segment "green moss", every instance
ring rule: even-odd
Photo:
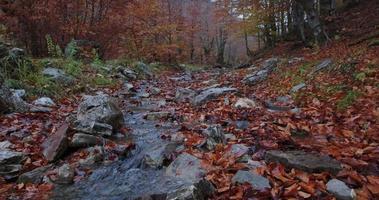
[[[98,76],[93,79],[93,84],[96,86],[110,86],[114,84],[114,81],[112,79],[104,77],[105,76]]]

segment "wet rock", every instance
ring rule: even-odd
[[[195,91],[188,88],[178,88],[176,91],[175,97],[175,101],[178,102],[192,102],[195,96],[196,96],[196,92]]]
[[[75,80],[72,76],[66,75],[66,74],[63,70],[51,67],[48,67],[44,69],[42,73],[44,76],[48,77],[54,81],[61,84],[68,85],[72,84],[76,81]]]
[[[305,83],[301,83],[293,87],[290,91],[290,93],[295,93],[302,89],[306,87],[306,84]]]
[[[184,153],[180,155],[167,167],[166,171],[166,175],[183,179],[192,182],[192,183],[197,182],[202,179],[202,178],[205,174],[205,170],[202,168],[201,164],[201,160],[187,153]]]
[[[82,102],[79,107],[77,115],[77,120],[85,124],[91,124],[94,122],[102,124],[110,124],[113,128],[117,129],[121,127],[123,123],[123,115],[120,109],[113,99],[106,95],[101,94],[96,96],[84,96]]]
[[[148,120],[152,120],[150,121],[165,119],[169,118],[171,115],[171,113],[169,112],[151,112],[147,114],[146,113],[145,118]]]
[[[225,155],[228,157],[232,157],[237,159],[243,157],[243,156],[248,154],[250,150],[248,147],[242,144],[234,144],[227,150]]]
[[[345,183],[341,181],[336,179],[332,179],[326,184],[327,188],[327,191],[332,194],[338,199],[336,200],[352,200],[356,199],[356,194],[354,190],[349,188]]]
[[[56,183],[63,184],[69,184],[73,183],[73,181],[75,174],[74,168],[72,167],[68,164],[64,164],[63,166],[59,167],[58,171],[58,175],[56,180],[55,181]]]
[[[311,73],[309,74],[312,75],[320,71],[333,65],[333,63],[332,59],[326,59],[322,61],[316,66],[315,67]]]
[[[194,105],[198,106],[218,97],[228,93],[232,93],[238,91],[236,88],[229,88],[223,87],[225,88],[213,88],[203,91],[198,95],[195,98],[193,102]]]
[[[50,170],[52,167],[52,165],[50,165],[46,166],[40,167],[28,172],[24,173],[20,175],[17,181],[19,183],[28,183],[39,184],[41,183],[44,176],[46,172]]]
[[[68,126],[67,124],[64,124],[57,130],[55,134],[54,134],[48,138],[46,140],[42,145],[43,149],[43,154],[48,161],[51,162],[55,161],[61,157],[65,152],[67,150],[68,144],[67,134]]]
[[[4,142],[0,142],[0,151],[6,150],[10,150],[8,149],[14,145],[8,141],[2,141]]]
[[[48,97],[44,97],[40,98],[34,101],[33,104],[37,106],[48,107],[52,107],[56,105],[52,99]]]
[[[70,145],[70,147],[79,148],[94,146],[101,143],[101,138],[92,135],[81,133],[76,133],[72,138]]]
[[[219,125],[212,125],[203,131],[203,135],[206,136],[206,140],[204,145],[201,146],[203,146],[208,150],[213,150],[216,146],[218,144],[224,144],[226,143],[226,139],[221,126]]]
[[[255,108],[257,105],[255,101],[248,98],[239,98],[235,104],[234,107],[239,108]]]
[[[165,160],[169,160],[171,155],[175,152],[177,145],[176,143],[169,143],[165,144],[161,144],[153,146],[150,150],[150,147],[146,153],[144,153],[142,164],[144,167],[155,168],[161,168],[163,165]]]
[[[268,180],[264,177],[255,173],[248,171],[239,170],[236,174],[232,179],[232,183],[237,184],[237,183],[240,184],[248,183],[256,190],[260,190],[270,189],[271,187]]]
[[[328,156],[325,156],[313,153],[309,153],[301,151],[285,151],[287,152],[281,151],[274,150],[266,152],[265,160],[269,162],[277,162],[281,163],[287,167],[299,169],[308,172],[312,173],[329,172],[333,174],[337,174],[341,169],[341,165],[338,161],[333,159]]]

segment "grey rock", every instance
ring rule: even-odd
[[[309,153],[301,151],[285,151],[287,152],[281,151],[274,150],[266,152],[265,160],[269,162],[277,162],[281,163],[287,167],[299,169],[308,172],[312,173],[329,172],[333,174],[337,174],[341,169],[341,165],[337,160],[333,159],[328,156],[318,155],[320,154]]]
[[[289,65],[290,64],[292,64],[300,62],[304,60],[304,58],[302,57],[295,57],[288,60]]]
[[[233,134],[224,134],[226,140],[235,140],[238,138]]]
[[[146,119],[149,120],[157,120],[166,119],[171,116],[171,113],[169,112],[149,112],[151,113],[147,113],[145,116]]]
[[[231,148],[227,150],[225,154],[228,157],[232,157],[237,159],[240,158],[249,153],[250,149],[246,146],[242,144],[234,144],[230,147]]]
[[[125,84],[123,85],[125,89],[129,92],[136,92],[136,91],[133,84],[129,83],[125,82],[127,83],[123,83]]]
[[[67,150],[68,144],[67,134],[68,126],[67,124],[63,124],[56,132],[56,133],[51,136],[44,141],[42,145],[43,149],[43,154],[48,161],[51,162],[55,161],[61,157],[65,152]]]
[[[213,185],[209,181],[203,180],[202,180],[197,183],[183,187],[167,194],[166,200],[204,200],[208,199],[208,197],[212,196],[213,193],[215,193],[215,189]]]
[[[52,111],[52,109],[48,107],[36,106],[33,105],[31,106],[29,111],[33,113],[48,113]]]
[[[159,168],[163,167],[164,161],[169,159],[171,155],[175,152],[177,145],[176,143],[169,143],[165,144],[161,144],[153,146],[150,150],[150,148],[145,152],[143,157],[142,164],[144,167],[155,168]]]
[[[142,62],[138,62],[133,65],[135,65],[134,68],[137,72],[140,75],[146,78],[150,78],[153,77],[153,74],[150,68],[150,66]]]
[[[25,112],[29,110],[30,108],[30,106],[23,100],[18,96],[13,94],[10,89],[4,86],[4,84],[1,84],[0,87],[0,114],[14,112]]]
[[[73,183],[73,181],[75,174],[74,168],[72,167],[68,164],[65,164],[60,167],[59,166],[57,180],[54,182],[61,184],[69,184]]]
[[[52,99],[48,97],[44,97],[40,98],[34,101],[33,104],[37,106],[48,107],[52,107],[56,105]]]
[[[132,70],[128,68],[124,68],[123,66],[118,66],[117,69],[123,76],[125,76],[126,79],[131,80],[135,80],[137,79],[137,75],[136,72],[135,72]]]
[[[93,121],[78,121],[78,120],[73,123],[74,125],[74,130],[84,133],[92,135],[106,137],[111,136],[113,132],[113,128],[112,126],[108,124],[100,123]]]
[[[255,101],[248,98],[239,98],[235,104],[234,107],[239,108],[253,108],[257,107],[257,105]]]
[[[341,181],[336,179],[332,179],[326,184],[327,188],[327,191],[332,194],[338,199],[336,200],[352,200],[356,199],[356,194],[354,190],[349,188],[345,183]]]
[[[237,129],[242,130],[246,130],[249,126],[250,122],[249,124],[249,121],[236,121],[235,124]]]
[[[17,181],[19,183],[28,183],[39,184],[41,183],[44,176],[46,172],[50,170],[52,167],[52,165],[50,165],[46,166],[40,167],[28,172],[24,173],[20,175]]]
[[[305,83],[301,83],[297,85],[292,88],[291,87],[290,93],[295,93],[302,89],[306,87],[306,84]]]
[[[14,96],[16,96],[18,98],[22,98],[26,95],[26,91],[23,89],[10,89],[10,90]]]
[[[43,75],[58,83],[66,85],[74,84],[75,80],[72,76],[66,75],[66,74],[63,70],[51,67],[46,67],[42,72]]]
[[[174,177],[176,177],[189,181],[193,183],[197,182],[202,179],[205,174],[205,170],[202,168],[201,164],[201,160],[187,153],[184,153],[180,155],[167,167],[166,171],[166,175]]]
[[[246,164],[249,169],[254,169],[262,167],[264,167],[264,166],[261,162],[252,160],[250,159],[249,158]]]
[[[9,55],[12,57],[16,58],[20,58],[26,55],[25,50],[20,48],[11,48],[13,49],[9,50]]]
[[[203,91],[198,95],[195,98],[193,102],[194,105],[198,106],[218,97],[228,93],[232,93],[238,91],[236,88],[229,88],[226,87],[222,88],[213,88]]]
[[[0,165],[17,164],[19,164],[24,160],[25,156],[24,154],[20,152],[16,152],[8,150],[3,150],[1,151],[0,152]]]
[[[113,99],[106,95],[100,95],[94,96],[84,96],[82,101],[79,106],[77,114],[77,120],[82,122],[86,124],[92,124],[92,122],[96,122],[104,124],[110,124],[115,130],[121,127],[124,121],[122,112],[116,103]]]
[[[259,71],[254,73],[246,76],[242,81],[244,83],[248,85],[249,85],[253,86],[267,79],[269,74],[269,71],[267,70],[261,70]]]
[[[271,59],[267,59],[266,62],[265,60],[261,67],[262,69],[267,70],[270,72],[274,70],[277,66],[279,62],[279,59],[277,58],[269,58]]]
[[[196,96],[196,92],[194,90],[187,88],[178,88],[176,91],[175,97],[175,101],[178,102],[192,102],[195,96]]]
[[[270,189],[271,187],[268,180],[264,177],[255,173],[248,171],[239,170],[236,174],[232,179],[232,183],[237,184],[235,183],[241,184],[248,183],[256,190],[261,190]]]
[[[158,87],[154,87],[150,89],[151,93],[154,95],[156,95],[161,93],[161,89],[157,88]]]
[[[184,75],[177,77],[173,77],[169,78],[170,80],[175,81],[181,82],[182,81],[191,81],[192,79],[192,75],[190,74],[184,74]]]
[[[205,129],[202,134],[205,136],[206,136],[206,141],[204,145],[207,150],[213,150],[216,146],[218,144],[224,144],[226,143],[226,139],[221,126],[219,125],[212,125]]]
[[[315,67],[313,70],[313,71],[309,74],[312,75],[326,68],[328,68],[333,65],[333,60],[331,59],[326,59],[322,61],[316,66]]]
[[[72,138],[71,143],[70,141],[70,146],[76,148],[80,148],[94,146],[101,143],[101,138],[92,135],[81,133],[76,133]]]

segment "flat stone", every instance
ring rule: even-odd
[[[332,179],[326,184],[327,188],[327,191],[332,194],[338,199],[336,200],[352,200],[356,199],[356,194],[354,190],[349,188],[345,183],[337,179]]]
[[[318,65],[317,64],[313,70],[310,74],[311,75],[312,75],[324,69],[329,67],[333,64],[333,60],[331,59],[326,59],[322,60]]]
[[[44,97],[40,98],[34,101],[33,104],[37,106],[48,107],[52,107],[56,105],[52,99],[48,97]]]
[[[218,97],[228,93],[232,93],[238,91],[236,88],[229,88],[223,87],[225,88],[213,88],[203,91],[198,95],[195,98],[193,104],[197,106],[198,106]]]
[[[253,189],[261,191],[261,190],[270,189],[271,187],[268,180],[264,177],[255,173],[249,171],[239,170],[236,174],[232,179],[232,183],[236,184],[236,183],[240,184],[249,183],[253,188]]]
[[[196,182],[203,178],[205,174],[205,170],[202,168],[201,164],[201,160],[187,153],[184,153],[180,155],[167,167],[166,171],[166,175],[181,178],[188,181],[192,182]]]
[[[75,133],[70,143],[70,147],[79,148],[94,146],[101,143],[102,139],[96,136],[91,135],[82,133]]]
[[[307,172],[314,173],[329,172],[333,174],[337,174],[342,168],[340,163],[336,160],[328,156],[318,155],[320,154],[309,153],[301,151],[285,151],[287,152],[281,151],[274,150],[266,152],[265,160],[269,162],[277,162],[281,163],[287,167],[299,169]]]
[[[68,141],[66,133],[68,129],[68,124],[64,124],[52,135],[48,138],[46,140],[42,145],[43,149],[43,154],[48,161],[52,162],[58,159],[64,154],[67,149],[68,145]]]
[[[75,121],[74,124],[74,129],[79,132],[87,133],[88,134],[97,136],[108,137],[112,135],[113,133],[113,128],[111,125],[103,123],[99,123],[94,121]]]

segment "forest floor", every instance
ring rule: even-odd
[[[350,188],[354,188],[358,199],[379,199],[379,79],[378,12],[364,13],[365,9],[356,7],[347,15],[343,14],[333,21],[335,29],[331,31],[338,35],[338,39],[317,49],[303,48],[293,48],[297,45],[289,42],[279,44],[277,48],[269,52],[252,67],[245,69],[217,69],[187,73],[171,71],[164,72],[150,80],[138,80],[131,82],[137,90],[147,84],[150,89],[159,88],[159,92],[153,94],[152,90],[146,90],[151,96],[167,101],[165,105],[154,110],[154,112],[168,111],[174,113],[177,125],[181,128],[175,134],[182,134],[185,138],[182,152],[186,152],[200,159],[206,171],[205,178],[217,187],[213,199],[244,199],[248,198],[261,199],[334,199],[333,195],[327,191],[327,182],[334,178],[342,181]],[[12,150],[28,154],[28,158],[23,164],[23,172],[49,164],[42,154],[41,145],[77,108],[82,96],[78,95],[61,99],[50,113],[32,113],[12,114],[0,118],[0,141],[10,141]],[[292,166],[267,161],[265,153],[272,150],[297,150],[311,154],[327,155],[341,163],[342,169],[338,173],[320,172],[312,172]],[[232,184],[232,178],[240,169],[246,169],[246,163],[241,162],[235,157],[225,157],[233,144],[242,144],[249,147],[248,159],[259,163],[259,167],[250,170],[266,178],[270,182],[271,189],[257,190],[247,185]],[[32,184],[9,182],[0,178],[0,199],[47,199],[54,187],[52,183]],[[236,88],[238,92],[224,94],[216,97],[200,105],[195,106],[190,102],[175,102],[176,91],[180,88],[187,88],[198,92],[210,86]],[[201,131],[211,124],[220,124],[225,133],[235,136],[209,152],[198,148],[206,139]],[[253,86],[241,82],[247,75],[257,71],[265,60],[274,57],[280,58],[280,62],[267,79]],[[106,88],[102,91],[123,101],[123,112],[129,113],[127,97],[120,95],[121,87]],[[59,163],[74,163],[88,156],[84,150],[78,150],[65,156]],[[76,169],[74,182],[84,181],[93,171]],[[276,102],[278,98],[287,99],[275,106],[291,109],[281,111],[274,111],[268,108],[267,102]],[[254,104],[242,108],[234,106],[242,97],[252,100]],[[330,59],[333,63],[326,68],[314,73],[315,67],[325,59]],[[120,130],[125,135],[131,134],[133,130],[127,126]],[[107,156],[109,161],[119,160],[116,152]],[[293,87],[303,83],[305,87],[295,92],[290,92]],[[105,148],[112,149],[121,144],[110,142]],[[28,142],[20,139],[16,132],[23,133],[23,138],[30,136]],[[164,126],[166,119],[157,120],[157,126]],[[170,135],[160,134],[158,138],[170,138]],[[372,2],[372,8],[379,9],[378,3]],[[56,172],[51,172],[48,176],[53,180]],[[120,145],[131,148],[131,144],[126,142]],[[132,102],[138,104],[142,102],[142,97]]]

